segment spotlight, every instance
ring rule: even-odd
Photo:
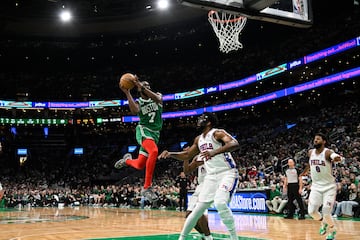
[[[167,0],[158,0],[157,5],[159,9],[165,9],[169,7],[169,1]]]
[[[67,22],[71,20],[72,19],[72,15],[70,11],[66,10],[62,10],[60,14],[60,18],[63,22]]]

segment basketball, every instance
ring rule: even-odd
[[[135,82],[136,78],[133,74],[129,73],[126,73],[122,75],[120,79],[119,86],[126,89],[131,89],[135,86],[134,84],[134,80]]]

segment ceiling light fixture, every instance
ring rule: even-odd
[[[64,22],[68,22],[72,19],[72,15],[71,12],[67,10],[62,10],[64,11],[61,11],[60,15],[60,19]]]

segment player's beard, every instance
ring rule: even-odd
[[[316,144],[314,144],[314,146],[316,149],[320,149],[322,146],[322,144],[318,143]]]
[[[207,125],[207,121],[204,119],[205,120],[198,121],[197,125],[197,129],[201,131],[203,131]]]

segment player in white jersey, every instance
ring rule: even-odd
[[[198,196],[202,189],[204,180],[206,174],[206,170],[204,165],[204,163],[198,156],[200,155],[196,155],[190,164],[188,160],[183,160],[183,170],[185,174],[188,174],[192,172],[197,169],[198,173],[197,176],[197,180],[198,184],[195,189],[194,193],[191,196],[189,200],[187,210],[186,217],[188,217],[195,207],[198,201]],[[204,214],[199,218],[194,228],[201,234],[203,235],[203,239],[206,240],[211,240],[213,239],[211,235],[210,230],[208,225],[207,210],[205,210]],[[190,148],[188,147],[183,150]]]
[[[158,158],[166,158],[171,157],[180,160],[190,160],[196,155],[200,153],[200,159],[204,161],[205,168],[207,173],[204,179],[202,190],[200,192],[198,202],[193,210],[186,220],[179,238],[179,240],[185,240],[188,235],[198,220],[203,214],[205,210],[209,208],[213,202],[222,220],[230,234],[230,239],[235,240],[237,236],[234,219],[231,209],[226,205],[230,202],[233,192],[235,191],[238,179],[238,174],[235,163],[230,152],[239,149],[239,142],[224,130],[214,128],[218,121],[216,115],[211,113],[206,112],[198,118],[197,126],[202,128],[202,134],[196,137],[192,145],[188,150],[179,152],[173,152],[163,151]]]
[[[331,149],[325,148],[326,140],[326,136],[321,133],[317,133],[314,138],[313,143],[315,148],[308,151],[309,162],[301,176],[306,175],[310,169],[310,171],[312,182],[311,190],[309,198],[308,211],[309,215],[315,220],[319,220],[322,222],[319,233],[323,236],[328,230],[327,240],[331,240],[335,239],[336,231],[335,225],[331,215],[332,208],[335,202],[336,194],[336,186],[335,179],[332,173],[332,162],[341,162],[342,157]],[[320,214],[319,209],[322,205],[322,215]]]

